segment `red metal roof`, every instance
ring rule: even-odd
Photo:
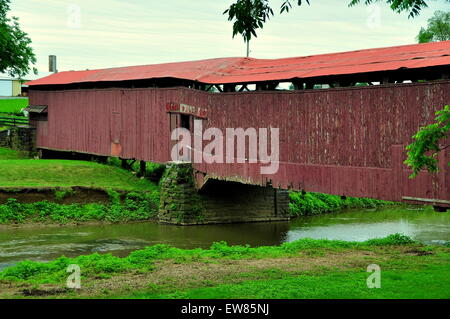
[[[223,58],[186,62],[170,63],[116,68],[82,71],[74,71],[62,72],[26,83],[28,85],[61,85],[74,83],[137,80],[164,78],[172,78],[196,81],[211,84],[240,83],[279,80],[287,80],[295,78],[307,78],[323,76],[352,74],[403,69],[411,69],[437,66],[450,65],[450,41],[437,42],[344,52],[292,58],[276,59],[230,58]]]

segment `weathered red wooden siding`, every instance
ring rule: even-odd
[[[169,102],[178,102],[208,108],[208,119],[203,121],[204,129],[215,127],[222,129],[224,133],[226,128],[261,128],[276,127],[280,129],[280,168],[277,174],[264,177],[260,173],[260,164],[195,164],[196,169],[210,176],[227,180],[236,180],[253,184],[266,185],[270,181],[274,187],[290,188],[341,195],[370,197],[388,200],[401,200],[403,196],[450,200],[450,175],[448,167],[442,164],[450,158],[449,150],[441,154],[442,172],[434,176],[424,173],[413,180],[408,179],[409,172],[402,163],[405,157],[404,147],[412,141],[411,137],[419,127],[432,122],[435,111],[450,102],[450,81],[429,83],[287,92],[259,92],[214,94],[182,88],[162,89],[117,89],[44,92],[30,90],[30,104],[48,104],[49,119],[47,124],[41,124],[38,129],[38,147],[60,150],[68,150],[110,156],[114,135],[118,135],[122,149],[121,157],[150,161],[165,162],[170,160],[170,121],[164,105]]]
[[[442,173],[435,176],[423,173],[413,180],[407,179],[411,172],[402,164],[405,158],[404,147],[411,143],[413,134],[422,126],[430,123],[434,118],[435,111],[450,103],[450,82],[435,83],[322,90],[287,92],[273,92],[231,93],[210,95],[207,126],[223,128],[280,127],[280,169],[277,175],[263,176],[259,174],[259,165],[198,165],[199,170],[218,177],[231,180],[235,177],[243,181],[264,185],[270,181],[274,187],[301,189],[311,191],[353,196],[364,196],[389,200],[401,200],[403,196],[450,200],[449,168],[442,164],[450,161],[449,150],[441,155]]]
[[[113,140],[118,138],[122,151],[119,155],[124,158],[134,158],[148,161],[163,162],[169,161],[169,129],[168,116],[165,111],[165,101],[179,100],[180,91],[176,89],[158,90],[153,89],[137,90],[115,89],[105,90],[74,90],[45,92],[47,91],[30,91],[30,104],[48,104],[48,123],[42,122],[38,128],[37,145],[40,148],[88,153],[93,154],[110,156]]]

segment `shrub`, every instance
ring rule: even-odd
[[[146,178],[150,179],[150,180],[155,182],[159,182],[163,175],[165,170],[166,165],[150,162],[146,162],[146,170],[144,176]],[[122,163],[121,159],[113,157],[111,157],[107,159],[107,164],[113,166],[117,167],[122,168]],[[140,164],[138,160],[131,165],[131,170],[137,173],[138,172],[140,171]]]
[[[124,258],[115,257],[110,254],[95,254],[73,258],[62,257],[46,263],[30,261],[21,262],[0,272],[0,280],[38,282],[61,282],[67,278],[66,268],[71,264],[77,264],[82,270],[82,277],[103,277],[107,278],[110,274],[127,272],[131,270],[148,271],[153,269],[155,261],[169,259],[173,259],[180,262],[198,260],[204,258],[208,259],[215,258],[231,259],[254,258],[264,258],[296,255],[301,251],[316,251],[320,249],[338,249],[366,248],[371,246],[408,245],[415,243],[412,239],[401,234],[394,234],[384,238],[374,239],[363,242],[350,242],[330,240],[301,239],[293,242],[285,243],[280,246],[263,246],[253,248],[249,246],[230,246],[225,242],[213,243],[210,249],[203,249],[199,248],[187,250],[161,244],[134,251]]]
[[[363,198],[355,198],[349,197],[343,200],[340,196],[317,193],[305,193],[292,191],[290,194],[290,204],[289,204],[291,216],[295,216],[314,215],[337,211],[346,208],[373,208],[387,205],[391,205],[394,203],[385,201]]]
[[[377,238],[366,241],[367,245],[376,246],[397,245],[406,245],[415,243],[415,241],[409,237],[405,235],[397,233],[388,236],[384,238]]]
[[[116,205],[121,203],[121,198],[120,194],[116,191],[112,189],[107,189],[106,191],[109,197],[111,203]]]
[[[69,196],[71,196],[76,192],[71,188],[66,188],[68,189],[60,190],[55,190],[55,199],[59,201],[60,201]]]
[[[159,203],[159,192],[156,190],[149,193],[132,192],[127,194],[123,203],[120,203],[120,194],[113,191],[109,192],[111,203],[107,205],[97,203],[85,204],[62,204],[44,201],[33,203],[21,203],[14,199],[9,199],[6,204],[0,205],[0,224],[17,223],[22,223],[28,220],[40,222],[50,222],[64,224],[70,222],[103,221],[112,222],[149,220],[157,214]]]

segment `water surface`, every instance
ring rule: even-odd
[[[125,256],[131,251],[155,244],[167,244],[181,248],[209,248],[213,242],[225,241],[231,244],[248,244],[252,246],[275,245],[303,238],[322,238],[352,241],[363,241],[371,238],[382,237],[395,233],[401,233],[427,244],[445,244],[450,242],[450,213],[436,213],[431,208],[416,207],[408,208],[403,207],[373,210],[349,210],[337,213],[316,216],[302,217],[287,222],[216,225],[182,227],[182,226],[161,225],[151,222],[130,224],[50,227],[23,228],[0,230],[0,269],[26,259],[44,261],[50,260],[63,255],[70,257],[94,253],[111,253],[118,256]]]

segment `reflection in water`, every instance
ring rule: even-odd
[[[209,248],[214,242],[225,241],[231,245],[248,244],[252,246],[265,245],[278,245],[285,238],[289,228],[289,222],[196,226],[185,227],[181,226],[161,225],[151,222],[147,223],[60,227],[41,227],[29,229],[9,229],[0,231],[0,269],[10,265],[18,261],[26,259],[42,261],[50,260],[62,256],[73,257],[85,254],[98,253],[111,253],[118,256],[125,256],[134,250],[157,244],[166,244],[181,248]]]
[[[247,244],[251,246],[274,245],[303,238],[321,238],[358,241],[363,241],[371,238],[382,237],[395,233],[402,233],[424,243],[443,244],[450,242],[450,213],[436,213],[429,209],[390,208],[378,210],[352,210],[331,214],[298,218],[289,222],[196,226],[185,227],[147,223],[66,227],[43,227],[28,229],[12,229],[0,231],[0,269],[25,259],[46,261],[64,255],[68,257],[94,253],[111,253],[118,256],[125,256],[131,251],[155,244],[166,244],[181,248],[209,248],[213,242],[225,241],[232,245]]]
[[[291,241],[303,238],[313,238],[318,239],[323,238],[350,241],[362,241],[378,237],[385,237],[394,233],[401,233],[421,242],[428,244],[444,244],[450,242],[450,215],[447,213],[436,213],[430,208],[418,210],[417,208],[408,209],[402,208],[396,208],[394,209],[370,210],[357,211],[353,210],[325,215],[306,217],[300,218],[291,222],[291,227],[286,240]]]

